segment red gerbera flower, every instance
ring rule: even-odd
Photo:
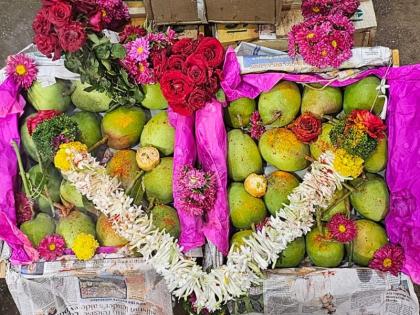
[[[343,243],[347,243],[351,241],[355,238],[357,232],[355,223],[344,215],[339,213],[340,214],[335,214],[327,225],[329,231],[332,237],[339,242]]]
[[[396,276],[401,270],[404,264],[405,258],[404,252],[401,246],[393,244],[386,244],[375,252],[373,257],[369,264],[369,267],[375,269],[385,272],[389,272]]]

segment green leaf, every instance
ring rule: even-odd
[[[112,71],[111,64],[109,60],[101,60],[102,65],[106,68],[108,72]]]
[[[94,86],[90,86],[85,88],[84,87],[84,91],[89,93],[90,92],[94,91],[95,89],[95,87]]]
[[[95,33],[91,33],[89,34],[88,35],[88,39],[94,43],[96,44],[99,43],[100,39],[98,37]]]
[[[125,58],[126,54],[126,52],[124,48],[121,44],[113,44],[111,49],[112,57],[116,59],[121,59]]]

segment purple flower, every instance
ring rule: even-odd
[[[58,150],[61,144],[64,143],[68,143],[69,141],[69,139],[65,136],[62,134],[59,135],[53,138],[52,143],[53,148],[56,150]]]
[[[149,40],[144,37],[142,37],[137,39],[126,44],[125,46],[127,53],[128,57],[131,59],[139,62],[147,60],[148,57],[150,52],[149,41]]]
[[[100,10],[102,14],[102,19],[106,24],[106,26],[112,29],[116,28],[123,22],[129,21],[130,17],[127,5],[124,1],[120,0],[96,0]]]
[[[373,257],[370,263],[369,262],[369,267],[375,269],[385,272],[389,272],[394,275],[397,276],[400,271],[401,271],[404,264],[405,259],[404,255],[404,251],[401,246],[393,244],[386,244],[375,252]]]
[[[33,59],[24,54],[13,55],[8,57],[7,61],[6,70],[7,75],[12,77],[15,82],[22,87],[26,89],[30,88],[30,87],[36,79],[38,70]]]
[[[42,239],[38,247],[39,256],[43,258],[47,261],[52,261],[61,256],[64,254],[65,246],[65,241],[62,236],[61,236],[57,234],[51,234],[53,235],[48,235]]]

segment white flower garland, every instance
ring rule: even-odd
[[[313,213],[318,208],[326,208],[336,189],[341,189],[341,183],[348,179],[339,175],[332,166],[334,155],[330,152],[323,153],[318,161],[313,162],[310,172],[306,173],[302,182],[288,197],[290,204],[281,209],[277,216],[270,218],[267,225],[260,231],[254,233],[245,241],[246,245],[229,252],[226,264],[207,273],[193,259],[185,257],[176,240],[166,233],[155,228],[147,215],[140,206],[133,205],[132,198],[128,197],[120,187],[118,180],[107,175],[106,170],[89,154],[82,154],[72,149],[74,169],[70,171],[63,171],[63,175],[76,187],[79,192],[93,202],[97,209],[106,215],[112,222],[113,227],[117,233],[128,240],[131,249],[136,249],[156,270],[166,281],[168,288],[174,296],[185,299],[193,293],[196,297],[196,306],[198,310],[206,308],[212,312],[220,308],[222,304],[246,294],[252,284],[261,283],[262,271],[275,264],[280,252],[284,250],[288,243],[308,232],[313,224]]]

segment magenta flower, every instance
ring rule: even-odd
[[[109,26],[113,24],[119,24],[130,19],[129,13],[127,5],[124,1],[120,0],[96,0],[102,14],[102,20]]]
[[[393,244],[386,244],[375,252],[373,257],[369,264],[369,267],[375,269],[385,272],[389,272],[396,276],[401,270],[404,264],[405,258],[404,252],[401,246]]]
[[[344,15],[350,17],[355,13],[360,5],[360,1],[358,0],[334,0],[334,4],[332,10],[331,8],[331,13],[339,13]]]
[[[63,237],[57,234],[51,234],[53,235],[48,235],[42,239],[38,247],[39,256],[43,258],[47,261],[52,261],[61,256],[64,254],[65,246],[65,241]]]
[[[60,145],[63,143],[68,143],[69,141],[69,140],[65,135],[61,134],[59,134],[59,135],[53,138],[52,141],[52,145],[55,150],[58,150]]]
[[[143,37],[137,39],[126,44],[125,46],[127,53],[128,57],[134,60],[139,62],[147,60],[150,51],[149,42],[150,41]]]
[[[343,243],[347,243],[351,241],[355,238],[357,232],[355,223],[344,215],[339,213],[334,215],[331,219],[327,225],[330,234],[333,238],[339,242]]]
[[[252,138],[256,140],[259,140],[262,135],[265,131],[265,127],[263,123],[260,115],[258,111],[254,111],[256,112],[253,112],[250,118],[250,124],[249,131]]]
[[[30,88],[30,87],[36,79],[38,70],[33,59],[24,54],[13,55],[8,57],[7,61],[6,70],[7,75],[12,77],[15,82],[22,87],[26,89]]]
[[[303,0],[301,5],[302,15],[307,19],[316,16],[326,16],[332,14],[338,13],[344,15],[348,17],[352,16],[357,10],[360,4],[360,0]]]

